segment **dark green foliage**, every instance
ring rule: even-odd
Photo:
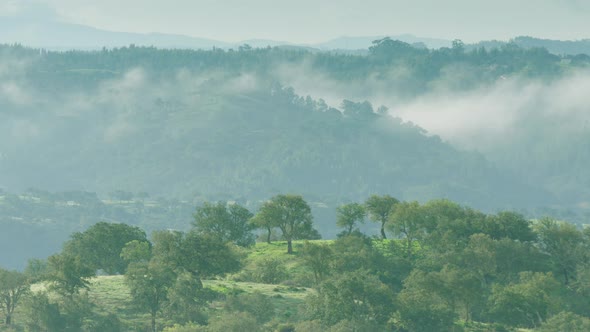
[[[230,295],[226,300],[225,309],[231,312],[245,312],[253,316],[259,324],[263,324],[271,320],[275,315],[275,308],[270,298],[258,292],[252,293],[243,293],[236,295]]]
[[[189,272],[198,278],[203,278],[238,271],[241,263],[239,255],[233,248],[213,237],[199,234],[193,231],[186,233],[175,231],[159,231],[152,234],[153,242],[153,255],[154,259],[176,271],[183,270]]]
[[[528,271],[539,272],[551,270],[550,263],[547,259],[546,255],[542,253],[534,243],[520,242],[506,238],[495,241],[495,249],[497,272],[497,279],[502,282],[517,281],[520,272]]]
[[[536,240],[536,236],[531,227],[531,222],[522,215],[514,212],[505,211],[497,214],[488,216],[482,226],[482,232],[491,236],[492,238],[497,239],[508,238],[513,240],[517,240],[521,242],[528,242]]]
[[[256,265],[256,269],[253,273],[254,279],[258,282],[270,284],[278,284],[288,279],[288,272],[284,264],[281,260],[274,258],[267,258],[262,260]]]
[[[576,266],[586,251],[583,233],[575,226],[569,223],[561,222],[548,218],[542,218],[534,227],[539,238],[538,245],[543,252],[550,256],[553,267],[556,275],[561,275],[563,282],[567,285],[571,279],[575,279]]]
[[[174,283],[176,276],[173,271],[169,266],[157,261],[153,260],[149,262],[134,263],[130,264],[125,275],[125,279],[128,286],[135,305],[141,310],[150,314],[151,322],[151,330],[156,332],[156,318],[167,298],[167,291]]]
[[[388,195],[381,196],[373,195],[366,200],[365,204],[369,217],[372,221],[381,223],[381,238],[386,239],[385,229],[385,225],[389,219],[390,215],[394,213],[394,209],[395,205],[400,202],[395,198]]]
[[[318,285],[331,273],[331,265],[334,253],[330,246],[323,244],[315,244],[310,242],[306,242],[301,252],[301,257],[308,268],[313,272],[315,284]]]
[[[388,217],[387,227],[395,236],[402,236],[405,242],[405,248],[407,257],[411,260],[413,253],[414,240],[415,241],[423,238],[425,227],[425,215],[422,213],[421,208],[418,202],[401,202],[403,203],[398,203]]]
[[[551,273],[545,274],[541,273],[521,272],[519,283],[512,283],[503,287],[498,285],[494,288],[489,300],[489,308],[491,316],[497,321],[509,325],[527,327],[537,327],[543,323],[551,314],[555,314],[560,307],[559,284],[554,278]]]
[[[123,324],[119,318],[114,314],[107,314],[109,315],[95,317],[89,325],[86,330],[92,332],[102,332],[106,331],[113,332],[120,332],[125,331]]]
[[[193,226],[198,233],[205,234],[218,238],[222,242],[230,242],[240,246],[247,247],[253,245],[255,241],[255,237],[252,231],[254,227],[249,221],[254,215],[247,209],[238,204],[228,204],[224,202],[219,202],[216,204],[205,202],[203,205],[198,207],[194,217]]]
[[[342,205],[337,208],[337,226],[344,228],[343,234],[349,235],[353,232],[354,228],[357,223],[364,223],[364,219],[366,215],[365,209],[362,204],[356,203],[350,203]]]
[[[305,320],[307,321],[302,321],[296,324],[295,327],[295,332],[323,332],[327,330],[327,327],[318,320]]]
[[[79,294],[70,296],[62,297],[57,301],[51,298],[45,293],[33,293],[27,300],[25,307],[26,314],[27,319],[26,324],[27,329],[31,331],[46,331],[50,332],[75,331],[95,331],[96,324],[100,324],[101,316],[96,321],[92,311],[94,306],[86,295]],[[114,318],[109,326],[119,326]]]
[[[0,312],[5,313],[5,323],[8,327],[13,324],[13,315],[16,308],[20,303],[23,296],[25,296],[29,291],[30,285],[28,277],[23,273],[16,271],[11,271],[0,268]]]
[[[207,316],[205,312],[205,307],[206,303],[212,300],[211,295],[208,291],[204,289],[201,280],[194,277],[191,273],[185,272],[178,274],[173,285],[168,288],[166,294],[166,301],[163,310],[167,318],[177,323],[184,324],[190,322],[202,324],[206,324],[207,320]]]
[[[353,235],[339,238],[333,242],[332,250],[335,254],[333,257],[331,264],[333,270],[338,273],[349,272],[359,270],[368,270],[375,271],[375,269],[379,269],[379,262],[381,258],[381,254],[374,247],[372,243],[372,239],[362,235],[357,236]]]
[[[235,313],[225,313],[219,316],[212,319],[209,325],[206,330],[208,332],[233,332],[256,331],[260,331],[260,325],[256,322],[256,318],[249,314],[244,312],[239,312]]]
[[[77,293],[82,289],[88,288],[89,283],[88,279],[95,276],[95,269],[86,262],[82,260],[80,256],[69,253],[54,254],[48,258],[49,271],[46,279],[51,282],[51,287],[63,295],[72,295]]]
[[[24,272],[30,280],[32,282],[37,282],[44,279],[48,272],[48,264],[47,260],[37,259],[33,258],[28,260]]]
[[[344,320],[349,320],[357,322],[374,322],[378,324],[385,324],[395,308],[392,302],[393,294],[389,288],[381,282],[373,275],[361,271],[355,272],[345,273],[331,278],[323,282],[318,289],[317,295],[310,295],[306,304],[306,315],[310,320],[317,319],[330,327]]]
[[[152,256],[151,249],[151,243],[147,241],[142,241],[134,240],[125,244],[121,251],[120,257],[127,263],[138,262],[145,262],[149,261]]]
[[[82,262],[95,270],[102,270],[108,274],[119,274],[124,273],[128,263],[121,256],[121,251],[127,243],[134,241],[147,242],[146,233],[140,228],[120,223],[112,223],[100,222],[95,224],[85,231],[80,233],[74,233],[64,247],[64,252],[73,256],[79,256]]]
[[[65,331],[66,323],[61,315],[58,304],[50,302],[49,297],[44,293],[36,293],[38,294],[33,294],[28,298],[25,309],[27,313],[26,317],[27,317],[26,325],[29,330],[34,331],[43,331],[54,332]]]
[[[408,278],[404,284],[404,288],[397,298],[398,304],[397,321],[395,324],[411,332],[447,331],[451,330],[457,315],[444,299],[436,294],[432,294],[428,289],[424,289],[420,285],[426,276],[423,272],[415,271]]]
[[[254,218],[253,222],[260,227],[267,227],[278,228],[282,231],[282,236],[287,242],[288,247],[286,252],[293,254],[292,243],[293,240],[304,239],[315,239],[319,238],[319,234],[313,227],[313,217],[311,213],[311,209],[301,195],[277,195],[264,203]]]
[[[194,231],[187,233],[176,231],[160,231],[153,234],[153,246],[151,258],[146,260],[148,246],[144,245],[140,242],[132,243],[125,247],[124,256],[137,257],[129,266],[125,275],[125,279],[135,303],[141,310],[146,311],[150,314],[152,331],[156,330],[156,317],[163,310],[167,317],[181,323],[194,322],[206,322],[206,315],[203,310],[205,303],[211,300],[209,292],[203,290],[201,278],[222,274],[238,270],[240,266],[239,256],[227,243],[221,242],[219,238],[201,234]]]

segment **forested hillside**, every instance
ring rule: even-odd
[[[423,200],[443,196],[484,208],[539,206],[555,199],[542,184],[518,181],[517,172],[506,172],[488,162],[481,154],[461,151],[418,127],[394,116],[384,108],[363,101],[362,97],[377,92],[406,100],[434,90],[443,83],[453,90],[462,91],[492,84],[506,75],[521,75],[549,80],[565,75],[571,68],[560,58],[539,49],[526,50],[513,46],[487,51],[482,49],[467,54],[459,41],[452,48],[433,51],[416,48],[401,42],[385,39],[375,43],[369,56],[354,56],[275,49],[251,49],[246,45],[239,50],[185,51],[133,47],[95,52],[48,52],[13,46],[2,46],[3,67],[0,72],[4,80],[1,98],[0,184],[13,192],[32,187],[53,190],[83,190],[104,193],[119,189],[167,196],[188,197],[198,194],[212,198],[249,196],[263,198],[280,191],[296,191],[319,200],[337,201],[361,198],[372,192],[391,193],[403,198]],[[358,102],[342,101],[328,105],[320,97],[327,88]],[[313,98],[303,97],[289,87],[291,83],[302,90],[318,89]],[[450,68],[469,67],[450,77]]]

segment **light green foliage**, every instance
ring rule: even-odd
[[[251,246],[255,241],[255,237],[252,232],[253,226],[249,221],[253,215],[249,210],[238,204],[228,204],[224,202],[219,202],[216,204],[205,202],[203,205],[198,207],[194,216],[193,226],[198,233],[210,235],[217,238],[222,242],[231,242],[240,246]]]
[[[174,324],[174,326],[164,328],[163,332],[207,332],[208,330],[206,326],[201,325],[194,323],[188,323],[183,325],[179,324]]]
[[[537,329],[534,331],[545,332],[555,332],[559,331],[568,332],[585,332],[590,331],[590,318],[581,316],[570,312],[563,311],[551,317],[545,322]]]
[[[385,229],[385,225],[389,219],[389,217],[394,211],[395,206],[400,202],[397,199],[388,195],[379,196],[373,195],[366,200],[365,205],[366,210],[369,216],[369,219],[375,222],[379,222],[381,225],[381,238],[386,239]]]
[[[254,218],[255,225],[268,225],[279,228],[282,232],[282,236],[287,242],[288,247],[287,252],[293,254],[292,245],[292,241],[299,239],[311,239],[320,237],[313,227],[313,217],[309,206],[302,196],[296,195],[277,195],[264,203]]]
[[[30,286],[28,278],[25,274],[17,271],[11,271],[0,268],[0,312],[4,312],[5,318],[4,322],[8,326],[13,324],[12,318],[16,307],[20,304],[22,297],[26,295],[30,290]]]
[[[339,206],[337,209],[337,221],[336,223],[338,227],[344,228],[344,234],[350,235],[354,229],[355,225],[358,223],[364,223],[364,219],[366,215],[364,206],[358,203],[350,203]]]

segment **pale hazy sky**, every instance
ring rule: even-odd
[[[13,15],[33,6],[37,15],[47,17],[54,11],[62,20],[114,31],[172,33],[230,41],[258,38],[303,43],[314,43],[341,36],[394,35],[408,33],[423,37],[451,39],[459,38],[467,42],[492,39],[507,39],[521,35],[558,39],[575,39],[590,38],[590,0],[353,0],[174,0],[0,0],[0,15]]]

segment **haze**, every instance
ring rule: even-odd
[[[505,40],[520,35],[531,35],[536,37],[558,39],[580,39],[589,37],[585,32],[590,31],[590,22],[587,18],[590,11],[590,2],[577,0],[525,0],[516,2],[507,0],[489,1],[455,0],[448,1],[424,0],[411,1],[397,0],[370,0],[361,2],[349,0],[319,2],[310,0],[288,1],[255,0],[247,1],[235,0],[221,1],[201,0],[197,1],[187,0],[156,1],[152,0],[107,0],[101,1],[79,0],[4,0],[0,5],[0,16],[28,15],[40,20],[54,18],[67,22],[87,25],[106,30],[147,33],[152,32],[171,33],[233,42],[250,39],[270,39],[295,43],[316,43],[341,36],[392,35],[408,33],[436,38],[453,39],[459,38],[466,42],[493,39]]]

